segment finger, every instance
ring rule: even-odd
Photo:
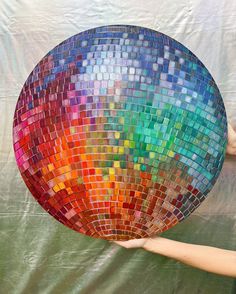
[[[232,146],[227,146],[226,153],[230,155],[236,155],[236,148],[230,147]]]
[[[126,244],[124,243],[128,241],[112,241],[115,243],[119,245],[124,246]]]
[[[129,241],[114,241],[115,244],[116,242],[116,244],[121,246],[125,248],[129,248]]]
[[[230,124],[228,124],[228,141],[229,145],[234,144],[236,143],[236,132]]]

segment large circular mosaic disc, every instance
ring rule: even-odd
[[[116,25],[96,28],[85,31],[69,38],[50,51],[36,66],[25,83],[19,97],[15,111],[13,136],[15,155],[20,172],[27,186],[40,205],[55,218],[69,228],[92,237],[113,240],[124,240],[149,237],[169,229],[184,219],[200,205],[217,180],[223,164],[227,141],[227,126],[226,113],[221,95],[210,73],[194,54],[178,42],[162,33],[142,27]]]

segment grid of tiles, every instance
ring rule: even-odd
[[[185,218],[199,206],[213,186],[219,175],[224,159],[227,140],[227,123],[225,110],[221,95],[210,73],[194,54],[178,42],[163,34],[146,28],[120,25],[95,28],[76,35],[64,41],[48,53],[33,70],[23,87],[15,111],[13,133],[15,154],[18,166],[25,182],[30,191],[43,208],[59,221],[72,229],[96,238],[119,240],[148,237],[167,230]]]

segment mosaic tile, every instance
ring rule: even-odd
[[[214,185],[220,173],[224,160],[227,141],[227,120],[224,104],[218,88],[209,72],[197,57],[179,42],[159,32],[141,27],[117,25],[95,28],[72,36],[51,50],[36,66],[24,84],[17,103],[14,118],[13,134],[15,157],[22,177],[33,196],[46,211],[69,228],[92,237],[113,240],[125,240],[152,236],[169,229],[186,218],[200,205]]]

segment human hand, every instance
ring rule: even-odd
[[[125,249],[138,248],[142,248],[146,242],[147,242],[148,238],[141,238],[139,239],[133,239],[126,241],[112,241],[115,243],[121,246],[127,248]]]
[[[236,155],[236,132],[231,125],[231,124],[228,123],[228,144],[226,149],[226,153],[230,155]]]

